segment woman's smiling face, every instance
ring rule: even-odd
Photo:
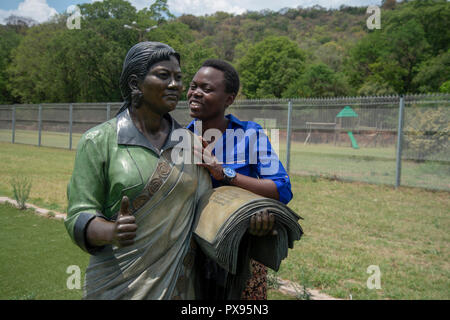
[[[198,119],[204,121],[213,119],[217,117],[223,117],[226,107],[232,103],[234,99],[234,95],[226,92],[225,79],[222,71],[211,67],[201,67],[191,82],[187,95],[190,111],[190,116]]]

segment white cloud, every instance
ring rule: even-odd
[[[218,11],[222,11],[237,14],[241,14],[247,11],[259,11],[265,9],[276,11],[287,7],[291,8],[304,7],[310,7],[315,5],[319,5],[326,8],[338,8],[342,5],[353,6],[359,6],[380,5],[382,0],[274,0],[190,0],[168,0],[169,10],[176,15],[187,14],[192,14],[198,16],[208,14],[212,14]],[[140,10],[145,7],[149,7],[155,0],[128,0],[136,9]],[[91,0],[91,2],[100,1],[104,0]]]
[[[171,11],[177,14],[191,14],[199,16],[200,15],[211,14],[218,11],[223,11],[231,13],[240,14],[247,10],[252,11],[259,11],[265,9],[276,11],[286,7],[293,8],[297,8],[298,6],[307,7],[315,5],[319,5],[326,8],[339,8],[339,6],[343,4],[349,6],[357,6],[380,5],[381,0],[275,0],[218,0],[214,1],[208,0],[168,0],[169,7]],[[135,0],[131,3],[142,1]]]
[[[169,9],[176,14],[187,14],[200,15],[211,14],[218,11],[222,11],[231,13],[240,14],[245,12],[247,8],[245,8],[245,1],[240,1],[218,0],[214,1],[206,0],[168,0]]]
[[[48,20],[52,15],[57,14],[56,10],[48,5],[46,0],[25,0],[19,4],[18,8],[14,10],[0,10],[0,23],[4,23],[4,19],[11,15],[15,15],[20,16],[31,18],[41,23]]]

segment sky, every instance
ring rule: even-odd
[[[359,6],[380,5],[382,0],[275,0],[176,0],[168,0],[169,10],[177,16],[184,14],[192,14],[197,16],[201,16],[207,14],[212,14],[217,11],[223,11],[236,14],[241,14],[247,11],[257,11],[265,9],[269,9],[275,11],[285,8],[309,7],[315,5],[319,5],[326,8],[337,8],[342,5],[353,6]],[[102,0],[0,0],[0,24],[4,23],[4,19],[12,14],[22,16],[29,17],[39,22],[43,22],[49,19],[53,14],[65,12],[70,6],[83,3],[89,3]],[[152,4],[155,0],[127,0],[139,10]]]

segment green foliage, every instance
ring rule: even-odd
[[[181,56],[181,67],[183,75],[184,92],[181,99],[186,101],[187,97],[187,92],[189,85],[195,74],[206,59],[217,58],[217,56],[213,49],[208,47],[204,45],[202,41],[198,41],[178,47],[180,48],[179,52]]]
[[[449,80],[445,82],[440,86],[439,91],[443,93],[450,93],[450,80]]]
[[[16,201],[19,207],[19,209],[24,210],[26,209],[26,203],[29,197],[30,192],[31,190],[32,182],[30,178],[20,176],[18,177],[14,177],[10,182],[13,189],[13,194]]]
[[[418,0],[402,2],[387,0],[382,1],[381,30],[368,30],[366,26],[366,7],[341,6],[338,10],[315,6],[307,8],[286,8],[277,12],[269,10],[255,11],[237,15],[221,12],[205,16],[183,15],[177,18],[169,10],[167,0],[158,0],[138,11],[127,0],[104,0],[79,5],[82,14],[81,29],[68,30],[66,26],[67,14],[62,14],[46,23],[29,27],[25,25],[0,26],[0,103],[85,102],[122,100],[118,83],[124,56],[132,45],[145,40],[166,42],[181,54],[184,83],[188,83],[203,59],[216,57],[230,62],[240,70],[243,98],[297,97],[335,96],[353,94],[393,94],[448,91],[450,27],[450,3],[444,0]],[[158,26],[150,31],[144,31],[151,26]],[[134,27],[124,28],[125,23]]]
[[[448,51],[439,55],[424,61],[418,68],[418,72],[413,80],[413,84],[417,87],[419,92],[427,93],[430,92],[435,92],[439,91],[441,86],[450,79],[450,50],[446,50]]]
[[[269,37],[264,40],[250,47],[246,55],[242,57],[238,64],[238,68],[242,81],[242,92],[248,98],[265,98],[274,97],[281,98],[289,85],[299,77],[304,68],[305,55],[301,50],[296,43],[285,37]]]
[[[7,67],[11,62],[11,51],[18,46],[23,36],[12,28],[8,26],[0,26],[0,39],[1,37],[0,46],[0,104],[5,104],[15,102],[7,86],[8,80],[8,75],[6,71]]]
[[[12,52],[13,59],[7,70],[9,78],[8,88],[12,95],[18,99],[22,103],[35,103],[51,101],[48,97],[47,90],[51,90],[51,88],[54,84],[51,78],[55,69],[51,64],[49,57],[49,45],[53,36],[62,31],[62,26],[55,24],[46,23],[30,28],[18,46]]]
[[[324,63],[309,65],[304,73],[300,76],[298,80],[289,85],[289,86],[283,94],[283,98],[316,97],[323,97],[344,96],[349,94],[350,89],[343,75],[335,72]]]
[[[443,107],[427,108],[416,106],[408,111],[405,128],[404,144],[405,148],[403,154],[405,158],[421,161],[426,160],[440,160],[440,154],[448,149],[450,140],[449,139],[450,131],[449,112],[448,108]],[[448,155],[444,156],[444,160],[448,160]]]

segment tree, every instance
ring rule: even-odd
[[[48,45],[52,37],[62,29],[55,24],[47,23],[30,28],[18,46],[12,52],[12,60],[7,70],[9,81],[7,87],[13,97],[22,103],[32,103],[49,102],[47,91],[53,85],[52,81],[52,77],[54,70],[50,62],[49,55]]]
[[[210,48],[205,45],[203,41],[196,41],[184,45],[176,49],[181,54],[181,68],[183,76],[183,80],[184,90],[182,95],[181,100],[187,100],[187,93],[189,85],[193,78],[195,74],[206,59],[217,58],[214,48]]]
[[[427,60],[426,60],[418,66],[418,71],[413,80],[413,83],[417,91],[425,93],[437,92],[441,86],[444,82],[450,80],[450,49],[448,51]]]
[[[156,0],[150,7],[148,10],[145,7],[143,10],[144,12],[148,12],[148,17],[151,19],[155,20],[159,23],[160,23],[169,19],[172,19],[176,17],[170,12],[170,11],[168,7],[167,0]]]
[[[11,63],[12,59],[12,55],[11,54],[12,50],[18,46],[23,36],[17,32],[9,26],[0,26],[0,37],[2,40],[0,43],[0,104],[19,102],[15,100],[7,86],[9,79],[7,71],[7,66]]]
[[[272,97],[281,98],[284,92],[291,83],[298,79],[303,71],[305,56],[296,43],[290,40],[286,37],[274,37],[269,37],[249,48],[247,54],[238,61],[238,69],[242,82],[242,93],[248,98],[265,98]]]
[[[429,108],[413,105],[408,112],[405,121],[404,149],[403,153],[404,157],[418,161],[431,160],[437,160],[448,159],[448,148],[450,140],[449,136],[450,130],[449,113],[448,108],[441,106],[436,106]]]
[[[322,62],[317,64],[309,65],[297,81],[293,83],[284,91],[283,96],[285,98],[326,97],[343,96],[348,95],[350,89],[342,74],[336,73],[328,66]]]
[[[396,6],[396,0],[382,0],[382,6],[381,4],[382,9],[387,10],[391,10],[395,8]]]

